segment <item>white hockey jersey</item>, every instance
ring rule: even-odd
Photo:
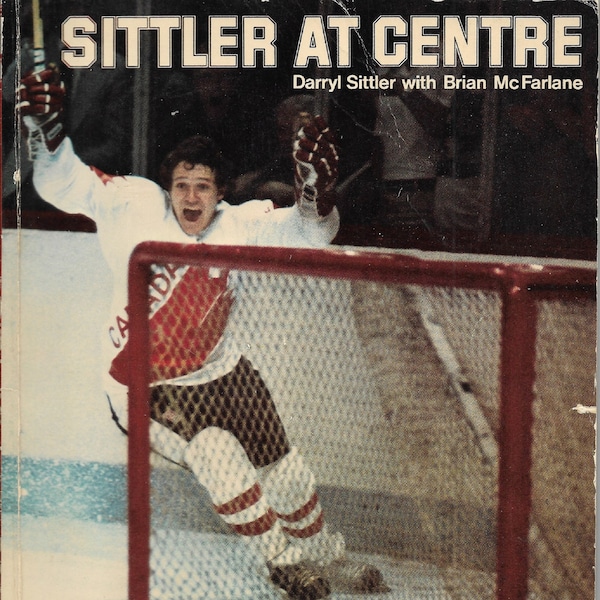
[[[318,216],[314,202],[276,210],[271,201],[252,200],[238,206],[232,206],[223,201],[219,202],[213,222],[198,237],[185,234],[176,219],[164,190],[154,182],[141,177],[108,175],[84,164],[75,154],[70,139],[66,138],[54,154],[43,153],[35,158],[34,180],[37,190],[44,199],[65,212],[85,215],[95,221],[102,251],[113,275],[114,286],[110,317],[105,327],[102,340],[107,392],[121,390],[126,383],[128,326],[127,299],[127,277],[129,256],[138,243],[149,240],[169,242],[296,247],[322,247],[330,243],[339,228],[339,216],[336,209],[326,217]],[[235,285],[235,276],[220,271],[164,265],[156,267],[149,290],[150,314],[157,324],[152,330],[158,344],[168,345],[152,359],[157,378],[178,385],[204,383],[226,374],[237,364],[241,353],[225,327]],[[185,315],[178,330],[168,329],[168,311],[176,302]],[[198,332],[207,321],[211,324],[209,336],[197,336]],[[177,351],[168,348],[170,340],[179,347]]]

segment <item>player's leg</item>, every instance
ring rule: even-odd
[[[263,478],[263,485],[268,486],[267,500],[278,520],[278,526],[284,534],[285,538],[297,543],[275,558],[268,557],[272,564],[295,564],[307,558],[300,550],[304,546],[310,550],[311,560],[321,556],[322,562],[329,562],[343,554],[343,540],[341,535],[329,535],[324,527],[323,515],[316,491],[314,475],[306,466],[297,449],[292,449],[283,425],[266,384],[259,373],[248,360],[242,357],[234,372],[222,380],[224,385],[218,385],[227,404],[234,407],[221,421],[223,428],[229,429],[241,444],[250,462],[257,470],[270,473]]]
[[[152,390],[151,413],[154,418],[189,442],[185,448],[184,461],[210,495],[216,512],[252,549],[254,556],[260,556],[263,569],[289,545],[276,515],[264,496],[257,475],[257,468],[275,462],[289,451],[288,439],[264,383],[257,382],[257,374],[248,361],[242,360],[231,373],[208,383],[189,386],[158,385]],[[329,588],[321,573],[312,567],[286,565],[281,567],[273,581],[288,592],[288,596],[301,600],[314,600],[328,596]]]
[[[287,591],[289,596],[297,600],[315,600],[326,597],[329,593],[328,583],[318,571],[310,567],[285,564],[274,570],[273,562],[284,553],[289,544],[278,519],[263,493],[256,469],[249,460],[246,451],[232,433],[217,427],[208,427],[199,432],[186,447],[184,459],[198,480],[209,493],[215,510],[223,520],[248,546],[263,566],[268,565],[271,578],[277,585]]]
[[[376,579],[371,568],[364,566],[354,570],[350,585],[339,585],[341,568],[348,572],[342,535],[328,533],[316,491],[314,477],[297,450],[290,448],[286,433],[266,385],[250,362],[243,357],[234,370],[221,378],[202,385],[177,387],[165,385],[154,387],[152,394],[151,411],[153,418],[171,428],[189,442],[183,459],[209,493],[217,512],[270,566],[272,580],[295,598],[319,598],[327,594],[326,578],[331,576],[340,588],[362,591],[368,581]],[[270,471],[263,481],[270,491],[264,496],[256,471],[265,467]]]
[[[170,426],[162,425],[153,419],[150,424],[150,441],[152,449],[170,460],[188,467],[209,493],[217,513],[252,549],[263,568],[287,547],[288,543],[275,514],[264,497],[254,467],[248,458],[245,450],[231,433],[216,427],[204,427],[197,418],[183,425],[180,419],[185,413],[180,409],[185,403],[195,401],[188,396],[184,401],[182,391],[170,390],[165,386],[153,394],[152,413]],[[271,568],[267,574],[276,585],[287,591],[289,597],[295,600],[317,600],[329,595],[329,586],[321,574],[310,567],[296,567],[291,570],[283,567],[275,573]],[[127,392],[119,394],[112,393],[108,400],[113,419],[120,430],[127,434]],[[189,442],[171,429],[177,423],[188,433],[200,430]],[[172,400],[177,397],[183,404]]]
[[[354,561],[346,557],[344,537],[339,532],[331,533],[328,529],[316,489],[315,477],[296,448],[292,450],[271,467],[264,470],[261,479],[265,496],[279,518],[282,530],[290,541],[290,545],[278,556],[273,559],[274,564],[292,564],[301,562],[316,566],[334,590],[342,592],[380,592],[388,590],[380,571],[374,566]]]
[[[216,427],[209,427],[197,434],[187,446],[184,455],[185,461],[198,480],[209,493],[215,509],[222,519],[267,561],[282,552],[288,544],[274,513],[263,494],[255,469],[238,440],[229,432]]]
[[[346,559],[344,539],[341,533],[329,533],[318,496],[314,476],[297,449],[290,447],[285,430],[265,382],[249,361],[242,357],[232,381],[233,396],[232,403],[236,408],[235,417],[230,423],[232,430],[243,445],[250,460],[262,473],[263,490],[270,506],[277,514],[281,528],[290,543],[280,555],[271,560],[271,566],[278,568],[280,577],[295,576],[294,571],[289,565],[303,564],[317,567],[326,579],[331,578],[338,589],[347,589],[352,591],[379,590],[382,578],[378,570],[368,565],[358,565]],[[279,576],[274,571],[271,578],[275,579]]]
[[[285,554],[277,558],[281,562],[298,562],[302,560],[309,560],[317,564],[326,564],[344,555],[345,545],[342,535],[338,533],[330,534],[325,523],[323,511],[317,494],[314,475],[307,467],[298,449],[294,447],[274,465],[263,470],[261,477],[264,492],[280,521],[283,531],[291,543]]]

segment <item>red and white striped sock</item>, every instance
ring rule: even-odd
[[[302,457],[294,447],[289,453],[267,472],[263,480],[263,489],[270,506],[275,510],[283,531],[292,545],[276,560],[280,563],[307,560],[316,561],[325,564],[343,555],[345,551],[344,541],[341,534],[330,534],[327,530],[322,507],[316,490],[315,479],[311,470],[307,468]]]
[[[199,433],[188,445],[185,452],[185,461],[200,482],[209,492],[215,509],[222,519],[267,561],[281,553],[288,543],[274,511],[270,506],[257,479],[257,473],[239,442],[231,433],[211,426]]]

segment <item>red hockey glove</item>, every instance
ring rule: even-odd
[[[335,144],[335,138],[324,119],[318,116],[300,130],[294,144],[293,154],[295,163],[295,189],[297,202],[316,202],[318,215],[325,216],[330,213],[335,205],[335,186],[338,175],[338,165],[339,159]]]
[[[21,84],[18,89],[19,99],[17,108],[29,133],[30,152],[34,155],[35,145],[42,142],[49,152],[54,152],[65,136],[63,116],[65,88],[56,65],[52,65],[39,72],[30,72],[21,80]]]

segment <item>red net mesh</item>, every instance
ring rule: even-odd
[[[505,376],[500,367],[502,296],[498,292],[472,287],[387,283],[356,275],[346,279],[190,266],[182,288],[172,292],[151,323],[152,385],[145,394],[155,423],[162,423],[162,444],[175,450],[209,426],[233,432],[258,473],[297,446],[314,476],[326,524],[343,535],[348,554],[376,564],[384,574],[392,598],[494,598],[496,577],[500,383]],[[595,300],[578,298],[564,290],[557,299],[537,302],[538,323],[533,441],[533,511],[531,515],[529,598],[593,598],[594,516],[593,470],[594,424],[571,409],[578,404],[594,404],[595,342]],[[194,476],[154,456],[152,475],[151,597],[159,598],[278,598],[280,593],[270,582],[260,559],[254,558],[212,507],[215,503]],[[225,330],[241,353],[224,377],[210,379],[191,390],[163,379],[205,362],[207,351],[221,352]],[[240,465],[225,451],[214,459],[220,472],[235,473]],[[208,318],[196,318],[198,308]]]

